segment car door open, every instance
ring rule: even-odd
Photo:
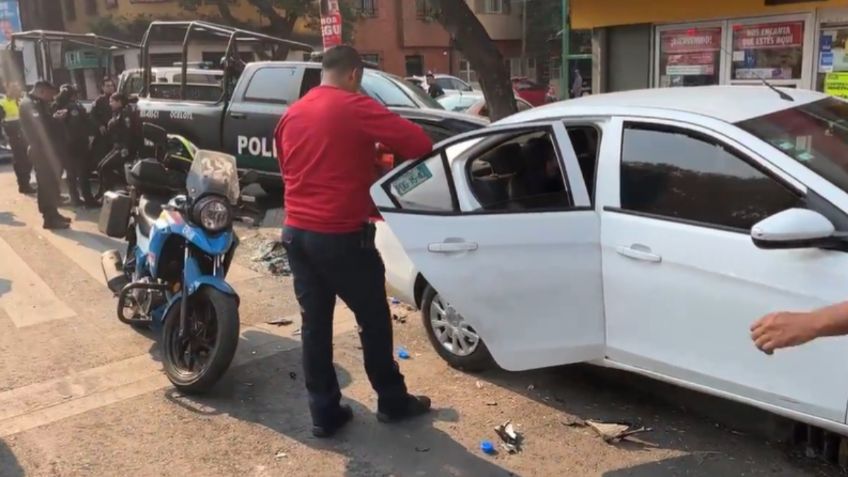
[[[428,156],[391,172],[372,188],[372,195],[385,220],[422,276],[473,326],[488,347],[496,362],[505,369],[521,370],[598,359],[604,357],[604,336],[599,219],[592,207],[567,130],[561,123],[491,128],[459,137]]]

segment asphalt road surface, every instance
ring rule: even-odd
[[[71,230],[54,233],[41,230],[34,198],[18,195],[10,166],[0,167],[0,477],[40,476],[508,476],[730,476],[741,475],[800,476],[841,475],[834,466],[797,456],[784,446],[727,427],[681,407],[686,402],[656,397],[653,383],[580,366],[525,373],[493,372],[475,376],[452,371],[431,350],[416,314],[399,307],[395,313],[408,316],[406,323],[396,323],[396,343],[410,350],[411,358],[400,363],[412,391],[432,396],[436,409],[430,416],[396,426],[378,424],[373,415],[376,402],[364,374],[355,326],[349,312],[340,304],[337,315],[335,355],[346,398],[355,409],[355,422],[335,439],[320,442],[311,436],[300,362],[297,307],[288,278],[270,276],[251,260],[258,234],[275,235],[274,231],[241,230],[246,248],[238,255],[231,279],[242,297],[242,339],[234,366],[210,396],[189,399],[174,392],[161,371],[155,336],[123,326],[115,317],[115,304],[101,277],[99,254],[122,244],[97,233],[96,212],[65,210],[75,221]],[[569,426],[576,418],[609,421],[625,420],[653,429],[639,436],[641,442],[605,443],[591,429]],[[498,443],[493,427],[510,419],[524,437],[522,452],[487,456],[478,449],[483,439]],[[269,319],[291,317],[292,325],[279,327],[265,324]],[[740,415],[759,416],[746,407]]]

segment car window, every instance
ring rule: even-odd
[[[469,89],[468,86],[459,80],[455,78],[451,78],[452,89],[455,89],[461,91],[466,91]]]
[[[444,109],[454,112],[464,112],[471,106],[477,102],[480,98],[458,95],[448,95],[438,99]]]
[[[466,168],[471,191],[480,206],[479,211],[502,211],[564,210],[572,206],[555,141],[550,129],[529,132],[511,133],[502,133],[486,139],[486,146],[481,150],[475,150],[467,161]]]
[[[456,88],[451,78],[436,78],[435,81],[436,85],[437,85],[443,89],[447,89],[451,90]]]
[[[388,107],[401,107],[418,108],[418,106],[408,94],[400,87],[391,81],[388,77],[372,72],[366,72],[363,77],[362,86],[363,91],[367,94]]]
[[[301,98],[307,94],[310,90],[320,85],[321,81],[321,70],[318,68],[305,68],[304,73],[300,91],[299,98]]]
[[[455,201],[451,191],[450,178],[446,165],[447,161],[443,152],[439,152],[403,170],[386,184],[389,193],[401,209],[413,211],[448,212],[455,210]]]
[[[626,125],[623,140],[621,167],[621,207],[626,210],[648,214],[659,217],[695,222],[701,224],[748,231],[756,223],[774,214],[799,205],[800,198],[786,187],[749,163],[738,153],[706,136],[682,129],[630,123]]]
[[[264,67],[257,70],[251,78],[244,95],[245,100],[249,101],[264,102],[283,104],[291,104],[297,97],[295,96],[300,89],[294,86],[296,69],[292,67]]]

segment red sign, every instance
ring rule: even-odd
[[[323,44],[325,50],[342,44],[342,16],[339,7],[338,0],[321,0],[321,25]]]
[[[662,54],[668,54],[715,51],[720,51],[721,47],[721,39],[722,31],[721,27],[714,27],[712,28],[707,28],[667,31],[663,31],[661,34]]]
[[[787,48],[800,47],[803,45],[804,29],[804,21],[797,21],[799,22],[776,23],[749,25],[734,25],[733,42],[735,51],[744,50],[778,48]]]

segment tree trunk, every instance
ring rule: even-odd
[[[496,121],[517,112],[515,97],[508,71],[501,53],[467,3],[461,0],[430,0],[434,8],[439,12],[438,20],[455,40],[457,48],[470,63],[476,72],[488,105],[491,120]]]

